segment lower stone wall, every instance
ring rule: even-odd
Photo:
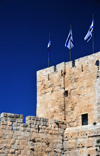
[[[51,120],[50,122],[50,126],[48,126],[48,119],[30,116],[26,117],[26,121],[25,125],[22,121],[24,116],[20,115],[7,113],[3,113],[1,114],[0,129],[0,156],[59,156],[64,155],[63,150],[63,143],[64,135],[63,137],[64,131],[64,129],[66,125],[61,121]]]
[[[93,125],[82,126],[70,128],[66,128],[66,125],[64,121],[59,121],[52,119],[49,124],[48,119],[38,117],[30,116],[26,117],[26,123],[23,123],[23,115],[12,114],[8,113],[2,113],[1,115],[0,128],[0,156],[100,156],[100,123]]]
[[[93,125],[81,126],[73,128],[69,128],[65,130],[64,137],[64,156],[100,156],[100,124],[96,124],[98,125]]]

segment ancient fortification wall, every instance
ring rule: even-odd
[[[3,113],[1,114],[0,131],[0,156],[55,156],[62,155],[64,147],[63,141],[64,139],[64,130],[66,126],[65,125],[63,121],[60,121],[56,122],[55,120],[51,120],[50,125],[49,127],[48,124],[48,119],[31,116],[27,116],[26,119],[26,123],[23,123],[23,115],[13,114],[7,113]]]
[[[64,156],[100,156],[100,123],[96,125],[91,124],[93,125],[81,126],[80,126],[73,128],[68,128],[65,130],[64,137]]]
[[[75,60],[75,62],[62,63],[52,67],[41,70],[37,72],[37,117],[31,116],[26,116],[26,123],[23,123],[23,115],[14,114],[8,113],[2,113],[0,117],[0,156],[100,156],[100,68],[99,64],[100,56],[100,52],[92,55]]]
[[[64,121],[59,121],[52,119],[49,124],[48,119],[31,116],[26,117],[26,123],[23,123],[23,115],[20,115],[8,113],[2,113],[1,115],[0,130],[0,156],[99,156],[100,152],[99,143],[96,142],[100,140],[100,123],[96,124],[97,125],[80,126],[72,128],[66,128],[66,125]]]
[[[100,71],[98,64],[98,60],[100,60],[100,52],[75,60],[74,64],[72,61],[70,62],[58,64],[56,67],[52,67],[37,71],[37,116],[44,117],[51,119],[66,120],[67,124],[67,127],[73,127],[80,126],[82,125],[81,118],[82,114],[88,114],[88,124],[91,124],[96,121],[100,123],[100,95],[99,97],[100,89],[100,79],[99,75]]]

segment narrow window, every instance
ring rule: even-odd
[[[67,89],[64,93],[64,96],[67,97],[68,97],[68,91]]]
[[[13,129],[13,123],[11,129],[12,131]]]
[[[49,73],[48,75],[48,81],[49,79]]]
[[[54,72],[56,72],[56,66],[54,66]]]
[[[97,60],[95,64],[97,66],[99,66],[99,60]]]
[[[39,124],[38,127],[38,134],[40,130]]]
[[[82,125],[88,125],[88,114],[83,114],[81,117],[82,121]]]
[[[75,61],[72,61],[72,67],[75,67]]]
[[[61,76],[63,76],[63,70],[61,70]]]
[[[81,65],[81,70],[83,73],[83,65]]]

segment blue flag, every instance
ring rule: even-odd
[[[73,41],[72,30],[72,28],[69,32],[68,36],[65,42],[65,47],[69,48],[67,49],[72,49],[74,46]]]
[[[85,37],[84,36],[84,40],[88,41],[87,42],[92,38],[92,34],[94,25],[94,20],[92,20],[92,22],[88,31]]]

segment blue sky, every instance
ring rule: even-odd
[[[92,54],[92,38],[88,43],[84,41],[84,37],[88,30],[92,20],[92,16],[94,13],[94,28],[95,52],[99,52],[100,48],[99,38],[100,34],[100,1],[98,0],[62,0],[1,0],[0,3],[0,75],[0,109],[1,113],[6,112],[18,114],[23,114],[25,117],[29,115],[36,116],[36,71],[48,67],[48,56],[47,45],[50,32],[51,34],[51,43],[50,66],[69,61],[69,50],[64,46],[70,27],[70,23],[72,26],[73,37],[74,43],[74,47],[72,50],[72,60],[88,55]]]

